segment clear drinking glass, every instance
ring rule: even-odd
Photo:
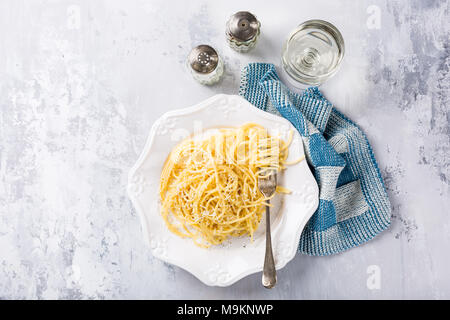
[[[343,58],[345,49],[343,37],[336,27],[330,23],[322,20],[310,20],[301,24],[294,30],[289,35],[283,47],[282,54],[282,62],[283,68],[290,78],[305,85],[312,86],[318,86],[331,77],[336,73]]]

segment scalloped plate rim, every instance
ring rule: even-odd
[[[169,111],[160,116],[153,124],[151,128],[144,147],[135,163],[129,171],[126,190],[129,197],[138,214],[144,238],[147,244],[150,246],[152,233],[148,229],[145,213],[134,193],[130,190],[131,182],[136,173],[152,150],[153,143],[155,139],[158,126],[161,121],[170,117],[186,115],[209,107],[211,102],[223,97],[232,97],[240,100],[252,107],[251,111],[267,119],[275,119],[279,122],[283,122],[292,126],[292,124],[286,119],[259,109],[253,106],[246,100],[239,95],[217,94],[192,106]],[[258,266],[246,269],[226,281],[221,282],[217,281],[212,281],[202,274],[201,275],[194,271],[187,265],[173,259],[169,257],[160,255],[152,251],[153,256],[165,262],[179,267],[187,271],[208,286],[216,286],[223,287],[230,286],[248,275],[262,271],[263,265]],[[314,182],[311,186],[315,188],[314,193],[318,196],[314,198],[314,205],[308,210],[298,228],[294,237],[296,241],[283,263],[276,266],[277,271],[284,268],[296,255],[301,234],[306,224],[316,210],[319,203],[318,194],[319,190],[317,184],[313,178]],[[312,172],[308,169],[310,175],[312,176]]]

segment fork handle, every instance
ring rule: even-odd
[[[264,287],[269,289],[275,286],[277,279],[276,274],[276,270],[273,255],[271,239],[270,222],[270,207],[267,205],[266,208],[266,248],[264,264],[263,271],[262,279],[262,283]],[[266,200],[267,204],[271,203],[270,200]]]

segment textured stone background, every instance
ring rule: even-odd
[[[450,207],[449,54],[449,1],[286,1],[280,2],[242,1],[169,1],[125,1],[15,1],[0,1],[0,298],[76,298],[359,298],[450,298]],[[367,244],[336,256],[312,257],[299,255],[279,273],[279,285],[270,291],[261,288],[259,274],[250,276],[228,288],[212,288],[205,286],[187,272],[154,259],[144,243],[138,218],[125,192],[128,171],[138,157],[153,121],[165,111],[194,104],[216,93],[237,93],[240,68],[252,60],[278,63],[284,37],[299,23],[312,17],[332,21],[343,33],[346,43],[346,55],[340,72],[320,89],[333,103],[364,129],[373,146],[392,202],[393,214],[391,228]],[[210,43],[218,49],[226,62],[226,75],[221,83],[210,88],[199,85],[192,80],[184,65],[189,50],[199,43]],[[238,54],[227,48],[224,38],[224,23],[237,10],[251,10],[262,21],[262,36],[256,49],[247,55]],[[370,286],[373,269],[381,276],[380,288]]]

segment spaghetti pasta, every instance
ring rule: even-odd
[[[205,247],[219,244],[229,238],[249,234],[252,239],[261,219],[266,199],[258,190],[258,178],[267,174],[268,170],[283,170],[287,164],[288,148],[292,140],[292,131],[287,142],[268,134],[264,127],[253,123],[247,123],[240,127],[219,129],[218,133],[206,137],[186,139],[176,146],[168,157],[161,174],[160,185],[161,213],[169,230],[182,237],[190,237],[198,246]],[[289,193],[288,189],[278,186],[276,192]]]

